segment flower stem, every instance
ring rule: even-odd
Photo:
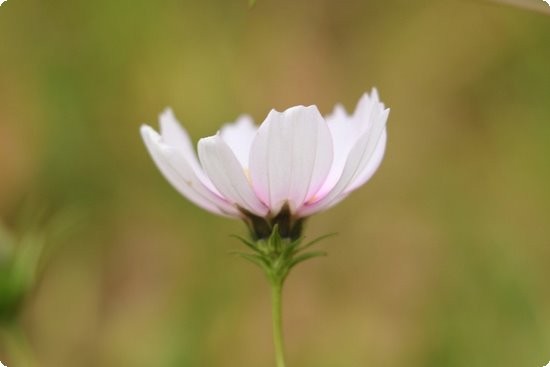
[[[282,293],[283,279],[272,279],[270,283],[271,283],[272,311],[273,331],[273,337],[275,350],[276,366],[279,367],[285,367],[284,350],[283,333],[282,326]]]
[[[275,224],[269,237],[257,239],[251,241],[237,236],[253,253],[236,252],[236,254],[253,263],[263,269],[270,283],[271,288],[272,308],[273,336],[275,351],[276,363],[276,367],[285,367],[282,314],[282,290],[284,281],[292,268],[298,264],[313,258],[326,255],[326,253],[319,251],[304,251],[327,236],[320,237],[304,244],[301,237],[297,239],[282,237],[279,231],[278,224]]]

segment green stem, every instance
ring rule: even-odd
[[[282,289],[283,281],[280,279],[272,279],[271,282],[272,310],[273,332],[273,337],[275,350],[276,366],[279,367],[285,367],[284,350],[283,333],[282,326]]]
[[[278,223],[273,226],[271,235],[267,238],[262,238],[261,235],[255,236],[261,239],[246,240],[237,236],[245,245],[254,252],[248,253],[237,252],[237,254],[258,266],[264,271],[270,283],[271,288],[272,308],[273,336],[275,351],[276,363],[276,367],[285,367],[282,315],[282,292],[283,284],[288,274],[293,267],[302,262],[309,259],[325,255],[325,252],[313,251],[303,252],[326,236],[319,238],[307,243],[302,244],[302,237],[296,238],[282,237],[279,231]]]

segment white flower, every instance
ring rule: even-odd
[[[160,134],[147,125],[142,126],[141,133],[145,143],[155,163],[166,178],[181,194],[200,207],[216,214],[243,219],[250,225],[258,238],[269,234],[276,223],[283,227],[281,234],[294,237],[293,231],[298,231],[303,218],[333,206],[370,179],[377,169],[383,157],[386,143],[386,122],[390,111],[379,101],[378,92],[374,89],[370,95],[366,94],[361,98],[353,114],[349,115],[341,105],[337,105],[331,114],[323,118],[316,106],[298,106],[290,108],[283,112],[272,110],[260,126],[256,127],[250,117],[246,115],[239,117],[236,122],[224,125],[216,135],[200,139],[198,143],[198,160],[188,135],[169,108],[160,115]]]

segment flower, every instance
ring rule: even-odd
[[[333,206],[370,179],[381,163],[386,145],[386,122],[390,112],[379,99],[377,91],[373,90],[370,95],[365,93],[358,103],[354,113],[350,115],[341,105],[336,105],[332,113],[324,118],[316,106],[294,106],[282,112],[272,110],[260,126],[255,126],[250,116],[242,115],[235,122],[224,125],[216,135],[200,139],[198,143],[198,159],[188,135],[169,108],[160,115],[160,134],[148,125],[141,126],[141,134],[150,154],[163,175],[181,194],[200,207],[218,215],[244,219],[256,239],[269,237],[275,224],[283,237],[298,238],[304,218]]]

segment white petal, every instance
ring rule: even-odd
[[[329,174],[322,187],[317,194],[316,197],[320,198],[326,195],[336,184],[340,178],[344,169],[347,159],[352,148],[356,143],[358,139],[373,123],[373,113],[377,111],[379,113],[384,109],[384,105],[380,103],[377,91],[374,88],[371,95],[365,93],[358,102],[353,115],[349,116],[342,105],[336,105],[332,113],[326,117],[331,133],[334,145],[334,160]]]
[[[199,163],[191,140],[187,132],[176,118],[173,112],[170,108],[166,108],[159,116],[160,126],[160,133],[163,143],[180,151],[188,163],[192,168],[202,183],[212,191],[216,193],[216,190],[204,173]]]
[[[295,211],[311,198],[319,189],[325,180],[332,164],[333,154],[332,140],[327,124],[315,106],[298,106],[289,109],[282,113],[272,110],[260,127],[251,147],[250,158],[250,174],[253,186],[257,194],[270,208],[272,214],[277,214],[283,205],[288,201],[291,211]]]
[[[220,134],[222,138],[232,150],[238,160],[244,169],[247,170],[249,166],[249,157],[251,145],[257,131],[257,127],[250,116],[246,115],[243,115],[238,118],[236,122],[224,125],[220,130]]]
[[[380,165],[384,156],[386,146],[387,138],[387,134],[385,130],[384,130],[376,147],[371,157],[363,170],[357,176],[351,184],[346,190],[346,192],[350,192],[361,186],[369,180],[374,174]]]
[[[382,161],[385,151],[387,136],[386,130],[382,134],[374,152],[365,167],[341,193],[336,196],[331,200],[324,203],[317,203],[305,209],[301,215],[305,216],[324,210],[326,210],[337,204],[348,196],[353,191],[361,186],[369,180],[374,174],[380,165]]]
[[[344,106],[343,105],[338,103],[339,104],[336,104],[331,114],[327,115],[325,119],[329,125],[331,121],[340,121],[349,119],[350,116],[348,114]]]
[[[332,136],[334,154],[331,169],[322,187],[317,194],[322,196],[332,189],[339,179],[344,168],[348,156],[351,149],[354,145],[360,135],[359,125],[354,122],[341,106],[337,106],[332,114],[326,117],[327,122]]]
[[[376,88],[373,88],[370,95],[366,93],[361,97],[351,118],[355,127],[360,135],[372,126],[372,124],[378,114],[385,109],[384,104],[380,102],[379,96]]]
[[[201,139],[198,144],[198,152],[201,163],[206,173],[214,185],[222,195],[233,203],[259,216],[265,216],[268,211],[265,205],[257,198],[248,181],[243,168],[228,145],[219,134],[214,136]]]
[[[299,214],[303,216],[307,216],[319,211],[326,209],[338,202],[351,191],[370,178],[380,163],[385,147],[386,139],[385,126],[389,112],[389,108],[380,112],[381,105],[374,113],[374,118],[373,123],[359,138],[351,150],[345,164],[344,168],[338,181],[334,187],[323,196],[318,194],[317,201],[311,203],[305,206],[301,209]]]
[[[149,126],[145,125],[141,127],[141,135],[150,154],[160,171],[172,185],[177,190],[188,199],[200,207],[216,214],[234,217],[242,217],[236,208],[205,186],[196,173],[189,161],[185,158],[180,150],[169,146],[163,143],[161,136]]]
[[[164,143],[177,149],[181,150],[186,153],[194,153],[194,151],[192,143],[187,132],[176,118],[173,112],[170,108],[166,108],[159,116],[160,126],[160,134]]]

